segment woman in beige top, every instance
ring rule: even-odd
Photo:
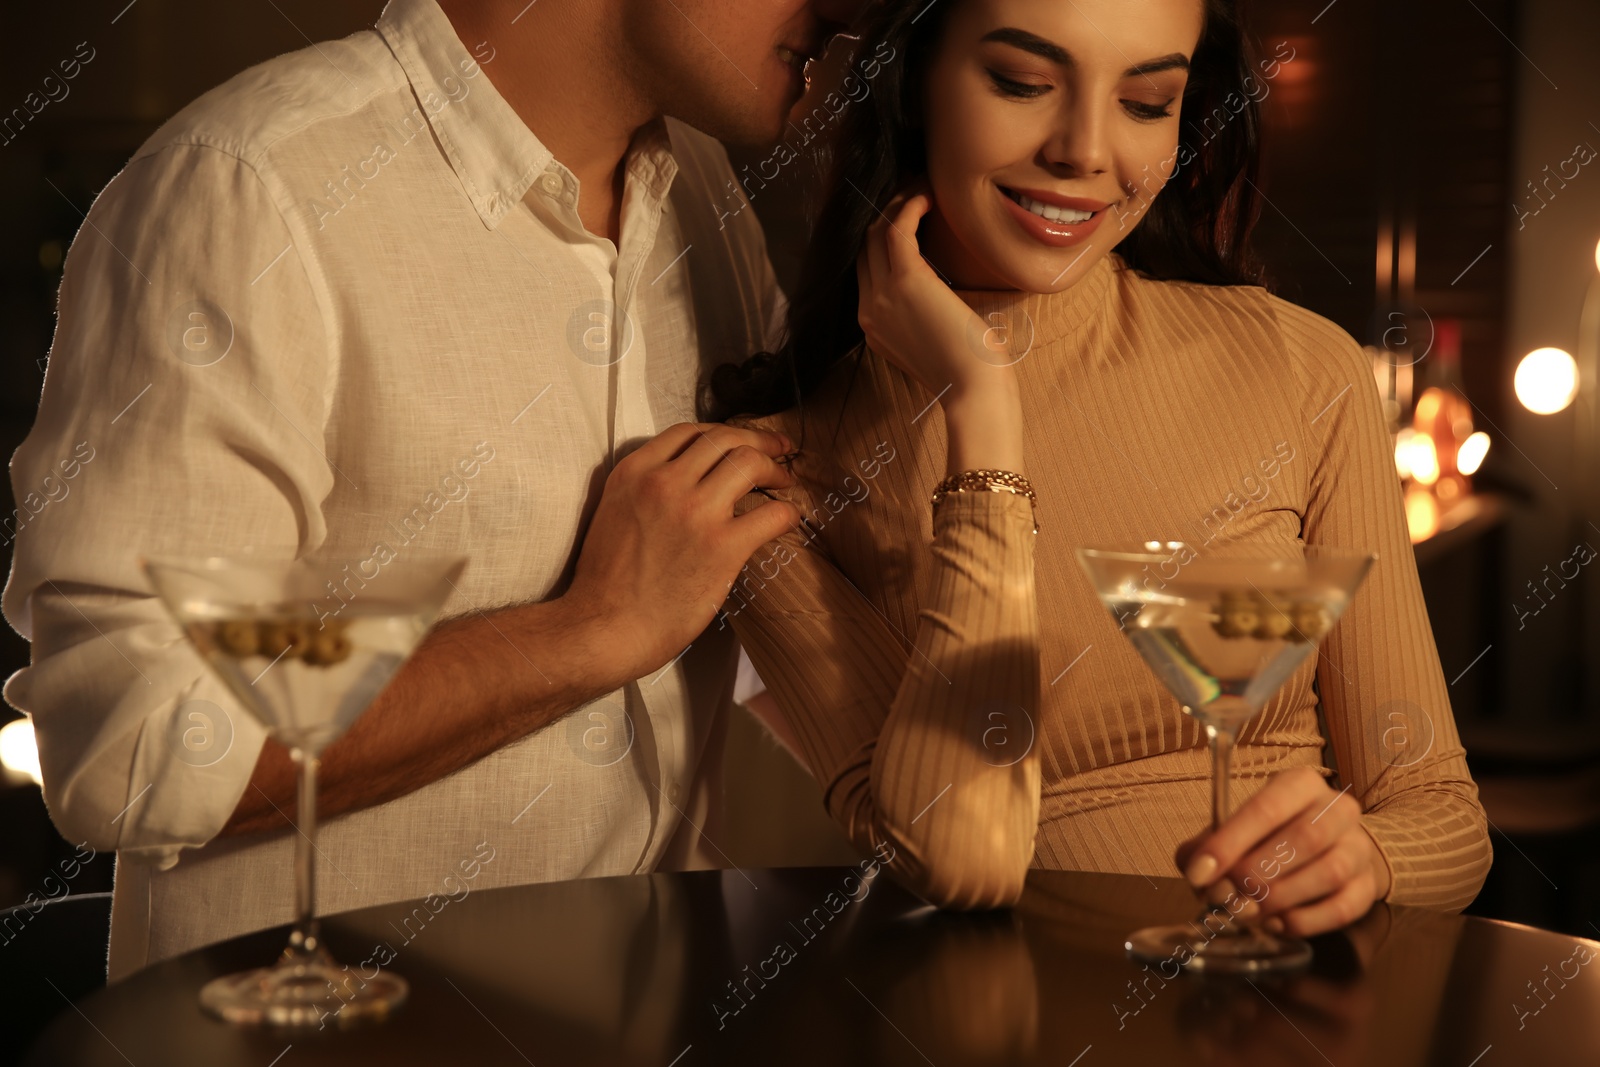
[[[1018,898],[1028,866],[1185,876],[1216,899],[1249,879],[1271,890],[1245,908],[1271,929],[1306,935],[1349,924],[1378,900],[1460,909],[1478,892],[1491,858],[1485,818],[1464,760],[1420,590],[1370,362],[1349,334],[1258,286],[1244,250],[1255,207],[1256,103],[1293,52],[1251,59],[1230,3],[1214,0],[889,0],[856,54],[867,97],[846,115],[835,173],[781,351],[718,374],[712,391],[724,408],[798,441],[787,499],[804,523],[751,558],[724,607],[838,822],[930,901],[958,909],[1004,905]],[[1236,811],[1215,835],[1208,829],[1210,767],[1202,733],[1123,638],[1073,557],[1075,547],[1156,539],[1186,541],[1200,554],[1236,542],[1318,543],[1370,550],[1378,560],[1341,623],[1242,734],[1234,759]],[[1032,482],[1038,505],[1010,492],[956,491],[929,505],[944,477],[974,470],[1016,472]]]

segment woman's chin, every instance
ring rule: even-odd
[[[973,288],[1018,290],[1043,294],[1056,293],[1069,289],[1092,268],[1105,251],[1090,244],[1077,248],[1041,254],[1038,250],[1029,248],[1007,249],[993,257],[984,273],[996,280],[996,284]]]

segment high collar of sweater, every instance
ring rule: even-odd
[[[1014,359],[1032,349],[1078,336],[1089,324],[1103,315],[1110,303],[1113,275],[1126,267],[1121,258],[1113,252],[1100,255],[1083,277],[1066,289],[1051,293],[1038,293],[1020,290],[955,290],[956,294],[976,312],[985,325],[984,345],[992,350],[1002,343]]]

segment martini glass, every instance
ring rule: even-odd
[[[1264,707],[1337,622],[1376,557],[1364,552],[1313,545],[1244,543],[1206,551],[1180,542],[1146,542],[1125,548],[1079,549],[1078,556],[1100,597],[1145,662],[1180,702],[1183,712],[1204,725],[1213,759],[1212,831],[1228,818],[1229,759],[1241,728]],[[1311,961],[1311,947],[1301,939],[1273,935],[1255,925],[1237,923],[1226,908],[1205,911],[1194,923],[1145,928],[1130,935],[1125,948],[1145,963],[1172,961],[1194,972],[1249,974],[1293,969]]]
[[[315,915],[316,787],[320,754],[355,721],[389,682],[431,626],[467,562],[460,556],[393,555],[367,558],[242,556],[237,558],[147,558],[140,561],[160,598],[205,662],[270,736],[287,746],[297,767],[296,922],[286,950],[272,966],[217,978],[202,987],[202,1007],[226,1021],[306,1030],[384,1017],[404,1002],[409,988],[402,977],[383,971],[368,980],[339,965],[322,944]]]

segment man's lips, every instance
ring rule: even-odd
[[[776,50],[779,60],[784,63],[802,71],[807,64],[819,56],[822,47],[821,42],[814,42],[809,44],[793,44],[779,45]]]

